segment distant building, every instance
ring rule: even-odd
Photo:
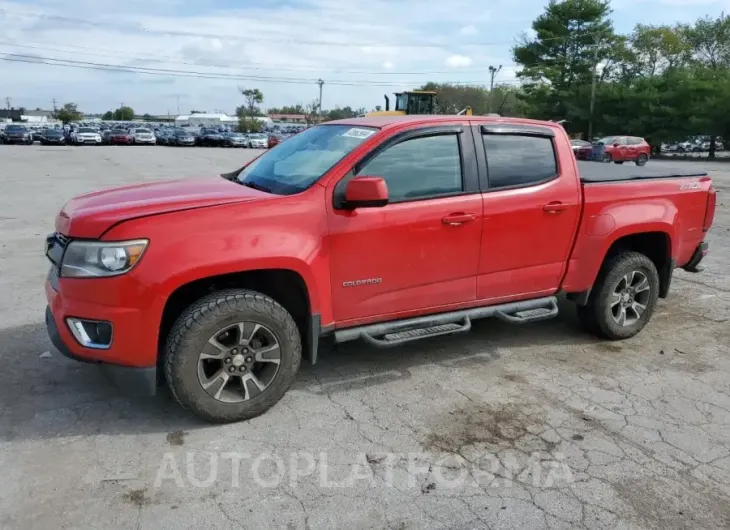
[[[238,118],[229,116],[225,114],[212,114],[194,113],[196,114],[185,115],[181,115],[175,118],[175,124],[178,126],[207,126],[230,125],[236,125],[238,122]]]
[[[59,123],[53,116],[53,111],[42,110],[36,109],[38,110],[24,110],[19,119],[31,125],[43,125]]]
[[[303,114],[269,114],[269,117],[273,122],[282,123],[307,124],[307,116]]]

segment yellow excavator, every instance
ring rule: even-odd
[[[420,115],[429,114],[435,114],[436,91],[426,91],[414,90],[395,93],[396,98],[394,110],[390,110],[390,98],[385,94],[385,110],[378,110],[366,114],[366,116],[384,116],[407,115],[416,114]],[[467,107],[458,114],[472,115],[472,111],[471,107]]]

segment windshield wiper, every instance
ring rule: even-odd
[[[251,182],[247,182],[245,181],[240,183],[243,185],[266,193],[272,193],[272,192],[271,188],[258,184]]]

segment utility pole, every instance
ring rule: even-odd
[[[6,97],[5,99],[7,108],[9,111],[11,108],[11,103],[12,99],[10,97]]]
[[[321,78],[316,82],[319,86],[319,93],[318,110],[318,114],[321,119],[322,111],[322,93],[324,82]]]
[[[597,39],[594,45],[592,78],[590,102],[589,108],[588,141],[592,143],[593,133],[593,123],[594,113],[595,97],[597,78],[598,54],[598,43]]]
[[[53,105],[53,109],[54,115],[57,111],[57,102],[55,98],[54,97],[52,101]]]
[[[488,103],[488,112],[491,113],[492,109],[493,91],[494,85],[494,81],[497,74],[501,69],[502,65],[497,66],[499,67],[489,66],[490,78],[490,89]]]
[[[179,116],[180,114],[180,97],[181,96],[177,95],[177,112]]]

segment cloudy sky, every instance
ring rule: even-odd
[[[10,96],[12,106],[51,108],[54,97],[59,104],[73,100],[85,112],[101,112],[126,103],[140,113],[163,114],[198,110],[231,112],[242,101],[238,87],[259,88],[265,95],[264,107],[311,102],[318,96],[317,78],[324,80],[323,108],[348,105],[371,108],[383,101],[383,94],[419,85],[430,80],[487,83],[489,65],[504,65],[497,81],[515,82],[510,50],[519,34],[529,29],[532,20],[542,12],[547,0],[241,0],[0,0],[0,60],[0,77],[0,105]],[[637,22],[657,24],[693,20],[705,14],[714,16],[730,8],[730,0],[613,0],[613,20],[618,31],[628,33]]]

